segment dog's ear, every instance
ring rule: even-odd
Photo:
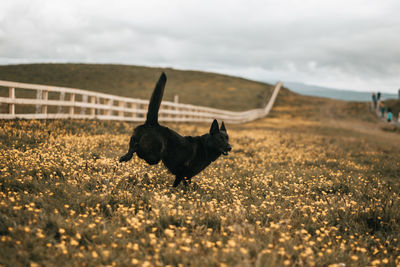
[[[222,122],[220,129],[220,131],[224,131],[226,133],[227,132],[225,126],[224,122]]]
[[[211,126],[210,130],[210,134],[214,134],[219,133],[219,127],[218,123],[216,119],[215,118]]]

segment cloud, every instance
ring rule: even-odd
[[[400,85],[400,55],[399,51],[400,37],[400,19],[396,12],[400,7],[397,1],[347,0],[326,1],[306,0],[258,1],[254,0],[206,1],[179,0],[163,1],[126,1],[120,0],[108,1],[14,0],[0,2],[0,64],[27,62],[92,62],[163,66],[188,69],[199,69],[227,73],[264,81],[271,80],[296,81],[320,85],[360,90],[371,90],[375,88],[395,92]]]

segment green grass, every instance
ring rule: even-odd
[[[150,95],[161,72],[165,71],[168,78],[164,99],[172,101],[175,94],[179,95],[181,103],[199,105],[231,110],[246,110],[264,106],[272,90],[271,85],[230,76],[196,71],[185,71],[168,68],[156,68],[122,65],[80,64],[28,64],[24,65],[6,65],[0,66],[0,80],[4,80],[78,88],[123,96],[149,99]],[[2,95],[9,93],[4,88]]]

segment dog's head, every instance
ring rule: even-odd
[[[232,149],[229,143],[229,137],[226,130],[224,123],[223,121],[220,129],[217,120],[214,120],[211,126],[210,131],[210,137],[211,135],[210,141],[210,145],[219,152],[224,155],[228,155],[228,152],[232,150]]]

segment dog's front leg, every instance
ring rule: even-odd
[[[128,161],[132,158],[135,151],[135,148],[136,144],[134,136],[132,136],[130,140],[129,147],[129,149],[127,153],[119,159],[119,162],[124,162]]]
[[[179,185],[182,180],[184,180],[184,178],[180,176],[176,176],[175,180],[173,184],[173,187],[177,187]]]

